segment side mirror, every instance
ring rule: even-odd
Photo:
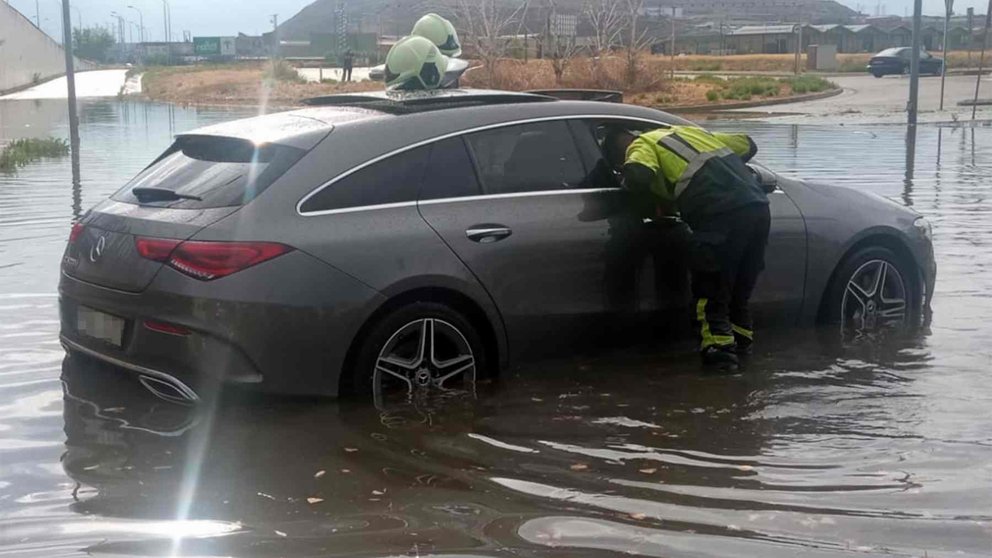
[[[778,181],[777,174],[759,164],[753,162],[748,165],[766,194],[771,194],[777,189]]]

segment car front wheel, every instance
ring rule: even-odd
[[[913,323],[915,294],[912,268],[888,248],[876,246],[862,249],[844,261],[836,276],[828,302],[828,317],[830,322],[839,326],[844,339],[852,339],[884,332],[902,330]]]
[[[382,319],[373,327],[360,348],[352,378],[352,387],[358,396],[372,399],[378,404],[399,399],[454,395],[474,391],[477,373],[485,369],[485,351],[480,336],[469,320],[461,313],[446,305],[433,302],[416,302],[393,311]]]

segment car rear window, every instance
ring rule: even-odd
[[[296,163],[306,153],[302,149],[276,144],[257,145],[246,139],[209,136],[180,136],[169,149],[112,196],[115,201],[145,205],[190,209],[237,206],[251,201]],[[133,191],[140,188],[172,191],[183,198],[170,200],[167,196],[158,196],[152,201],[139,198]]]

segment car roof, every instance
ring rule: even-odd
[[[892,48],[888,48],[881,51],[876,54],[876,56],[898,56],[902,52],[911,48],[909,47],[894,47]]]
[[[373,128],[381,134],[383,144],[391,144],[395,140],[413,142],[454,132],[502,123],[541,118],[596,116],[640,118],[670,124],[688,124],[684,120],[654,109],[617,103],[590,101],[567,101],[540,94],[476,89],[446,89],[442,90],[394,93],[385,91],[356,94],[333,95],[309,100],[307,108],[237,120],[193,130],[181,135],[205,135],[241,138],[257,143],[279,143],[309,150],[337,128]]]

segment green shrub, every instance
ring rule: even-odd
[[[783,78],[781,81],[790,85],[793,92],[797,94],[814,93],[834,89],[837,87],[835,84],[819,76],[804,75],[791,78]]]
[[[719,76],[709,75],[699,75],[695,77],[694,76],[693,81],[701,83],[707,83],[717,85],[725,85],[727,82],[727,80]]]
[[[67,139],[57,138],[26,138],[12,141],[0,150],[0,172],[12,172],[34,160],[42,158],[51,158],[64,156],[69,153],[70,147]]]
[[[776,79],[762,77],[749,77],[745,78],[738,78],[730,81],[728,90],[724,93],[724,97],[739,100],[749,100],[754,96],[776,96],[780,91],[780,86]]]
[[[706,97],[707,101],[711,102],[715,102],[720,99],[720,95],[719,91],[715,89],[711,89],[706,92]]]
[[[268,65],[264,74],[264,79],[275,81],[302,82],[305,81],[291,64],[284,60],[280,59]]]

